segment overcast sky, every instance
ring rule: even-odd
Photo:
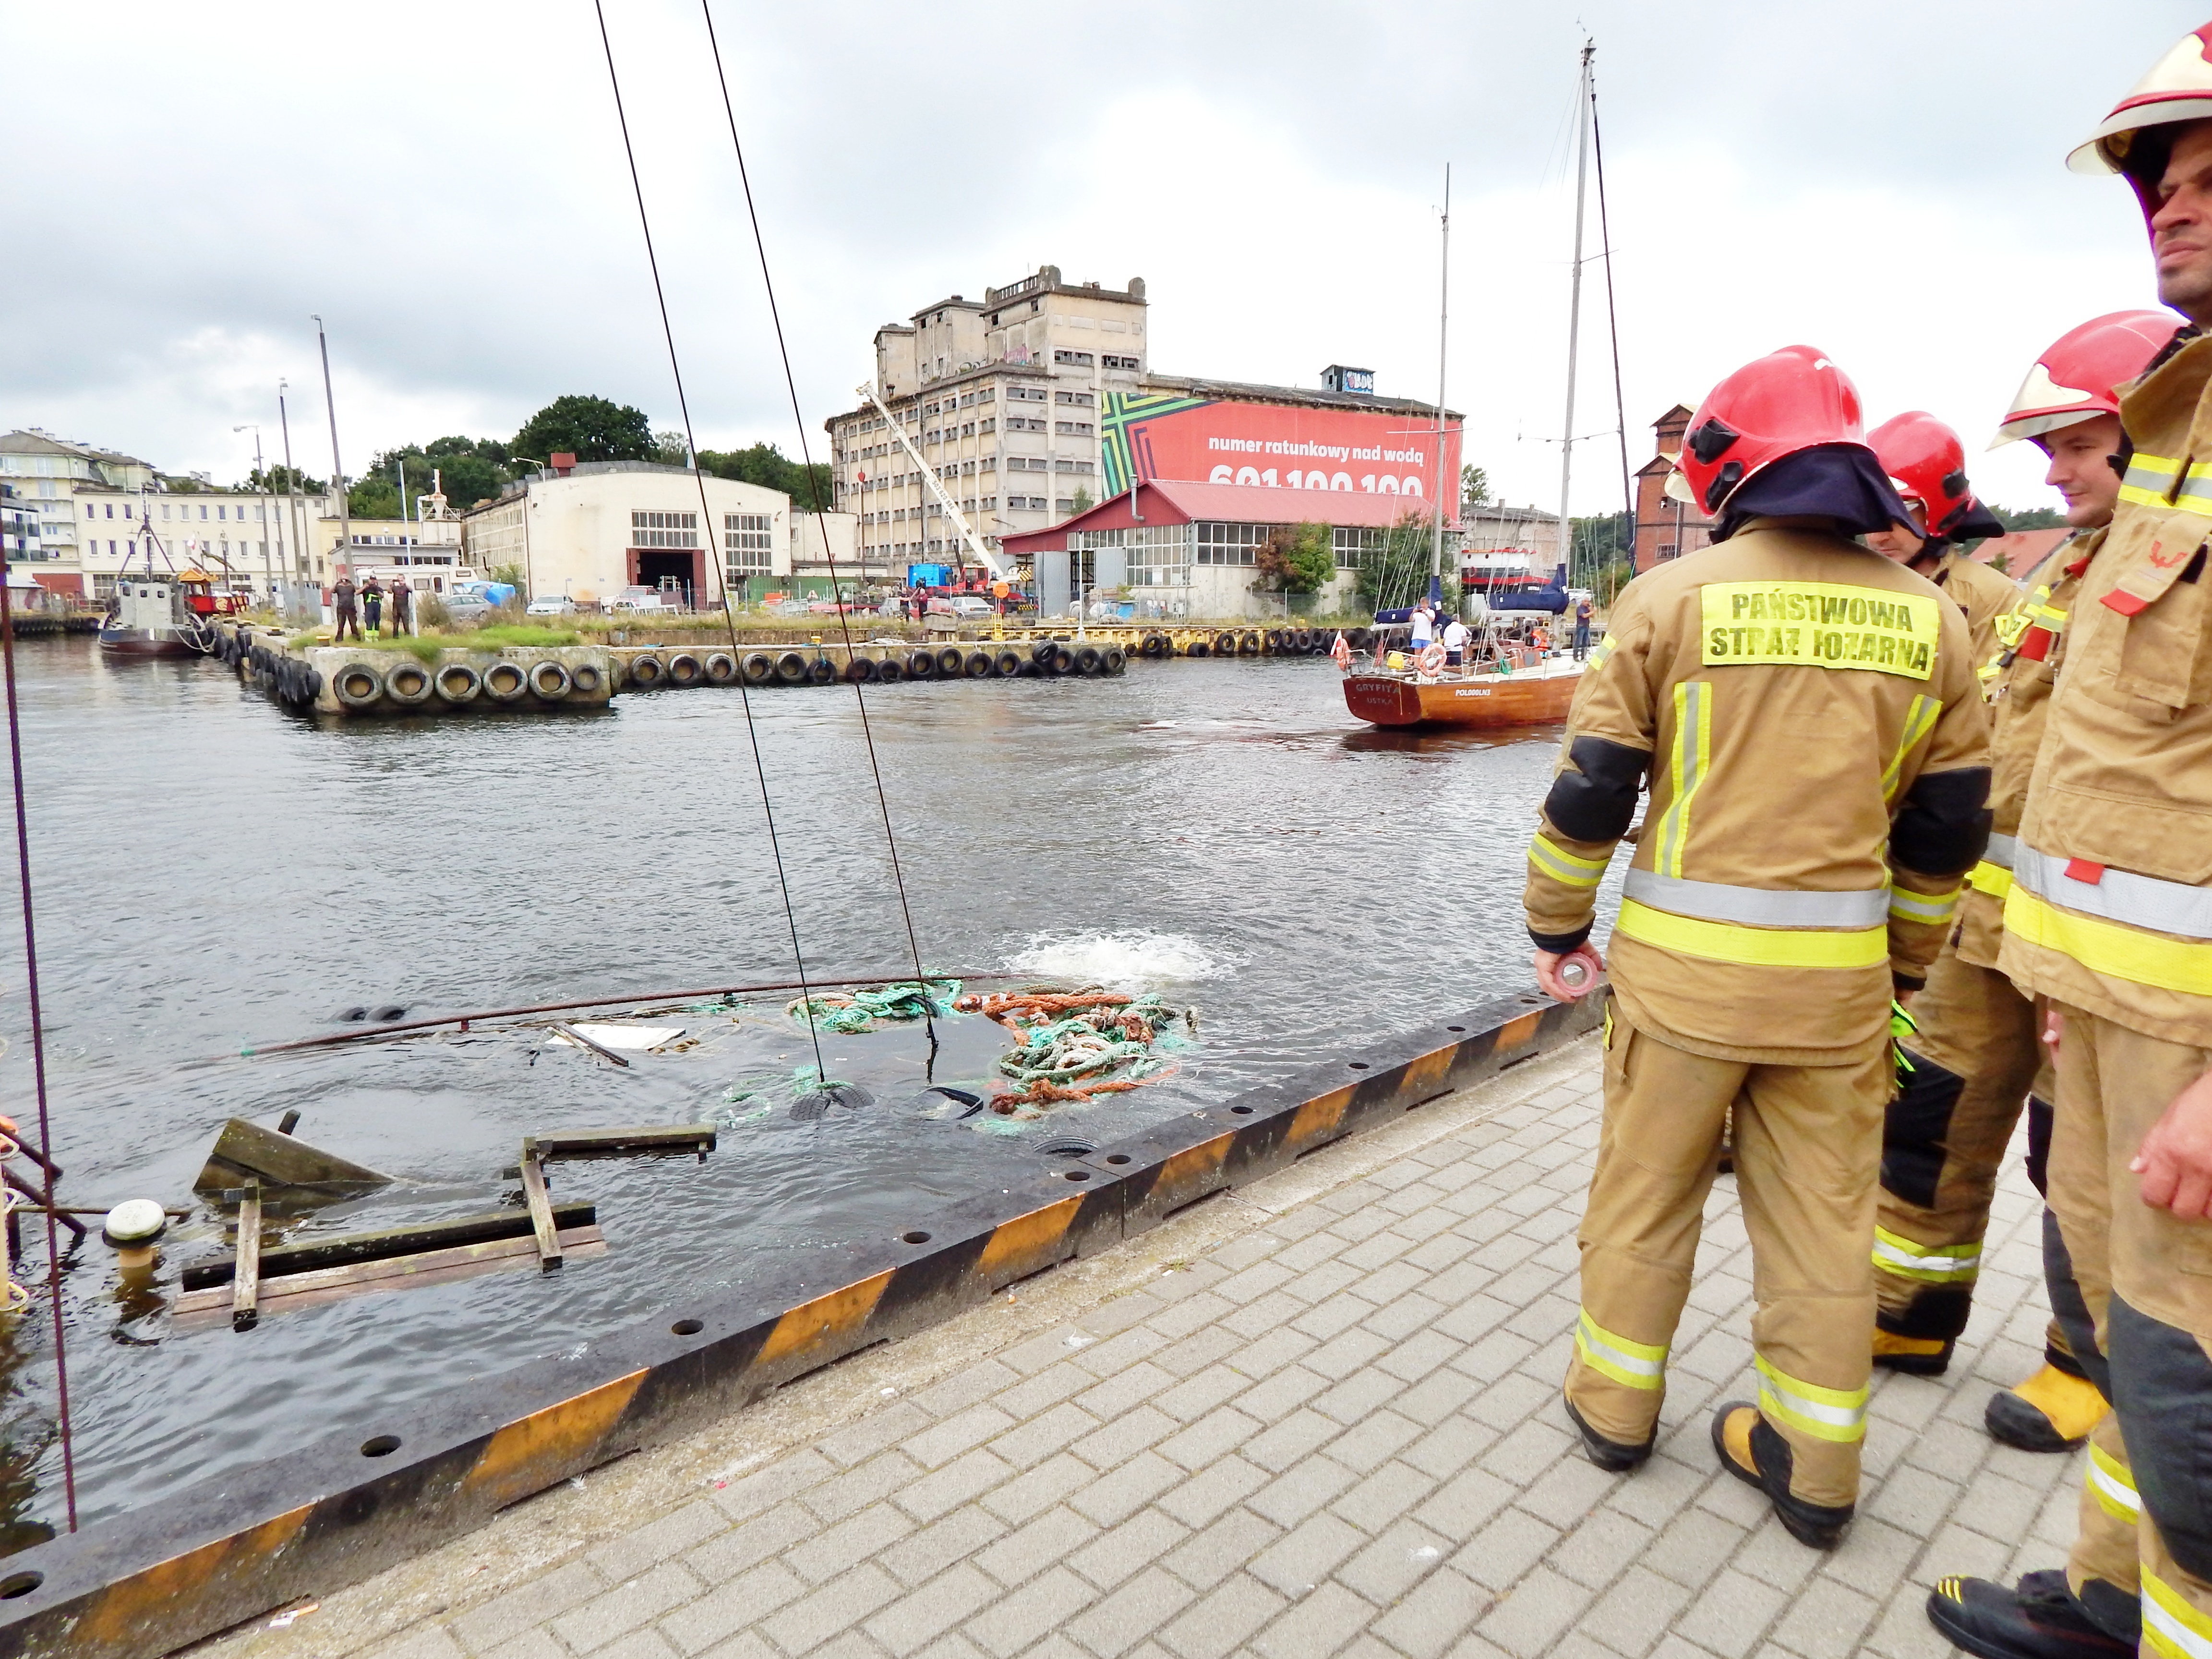
[[[1449,400],[1468,413],[1466,451],[1514,501],[1557,502],[1573,193],[1571,107],[1581,22],[1595,36],[1632,466],[1650,456],[1650,421],[1747,358],[1796,340],[1824,347],[1856,378],[1873,417],[1925,406],[1961,428],[1976,455],[2039,347],[2090,314],[2154,301],[2141,220],[2124,185],[2067,173],[2062,158],[2162,51],[2203,18],[2203,1],[2139,0],[2103,10],[2043,0],[1656,6],[1645,0],[1475,0],[1376,6],[1132,1],[1113,7],[714,3],[812,444],[870,370],[872,330],[955,292],[973,297],[1051,261],[1072,281],[1147,279],[1154,369],[1312,386],[1330,362],[1373,367],[1382,392],[1435,397],[1442,172],[1454,164]],[[90,16],[58,6],[7,9],[8,227],[0,417],[233,480],[251,466],[252,422],[276,453],[277,380],[289,379],[294,458],[319,474],[331,461],[311,312],[326,319],[347,470],[386,446],[453,433],[504,436],[556,394],[599,392],[676,425],[676,404],[590,0],[180,6],[119,0]],[[605,0],[702,447],[796,443],[697,0]],[[1588,266],[1578,433],[1575,511],[1614,508],[1621,495],[1602,264]],[[1982,494],[2014,507],[2049,502],[2028,445],[1973,463]]]

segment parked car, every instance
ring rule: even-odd
[[[448,616],[455,623],[477,623],[489,615],[495,608],[477,591],[454,590],[441,596]]]
[[[991,618],[998,614],[997,608],[990,600],[974,595],[955,595],[933,599],[928,610],[939,614],[949,614],[962,621],[971,621]]]
[[[564,596],[550,596],[532,600],[526,609],[526,615],[532,617],[556,617],[574,615],[577,608],[574,601]]]

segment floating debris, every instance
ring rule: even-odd
[[[1133,997],[1094,987],[1073,992],[1026,991],[961,996],[953,1004],[959,1012],[981,1013],[1016,1034],[1020,1044],[998,1060],[998,1069],[1022,1087],[992,1097],[988,1105],[1002,1116],[1032,1117],[1050,1104],[1085,1101],[1097,1094],[1127,1091],[1170,1074],[1174,1068],[1161,1052],[1180,1042],[1167,1035],[1167,1028],[1184,1017],[1152,994]]]
[[[556,1024],[555,1041],[568,1043],[582,1037],[582,1046],[630,1052],[652,1052],[684,1035],[685,1026],[580,1022],[571,1024]]]
[[[804,1024],[810,1018],[817,1028],[847,1035],[873,1031],[878,1021],[902,1023],[952,1013],[960,999],[961,984],[957,980],[903,981],[843,992],[827,992],[793,1000],[786,1012]]]
[[[193,1187],[196,1193],[225,1192],[255,1178],[271,1187],[293,1188],[335,1199],[389,1185],[392,1177],[318,1149],[283,1131],[268,1129],[240,1118],[228,1120]]]
[[[927,1121],[953,1121],[972,1117],[983,1110],[986,1102],[983,1096],[949,1085],[931,1085],[901,1103],[898,1109],[902,1115]]]

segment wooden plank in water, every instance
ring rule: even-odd
[[[265,1294],[276,1278],[348,1263],[413,1255],[427,1250],[508,1238],[531,1239],[534,1231],[530,1216],[521,1209],[505,1210],[355,1234],[330,1236],[262,1251],[259,1266]],[[189,1291],[228,1285],[233,1276],[234,1261],[226,1258],[186,1266],[180,1277],[181,1288]],[[552,1206],[554,1217],[561,1230],[594,1224],[596,1206],[585,1201]]]
[[[559,1130],[532,1137],[542,1158],[551,1161],[659,1153],[678,1155],[693,1152],[702,1157],[716,1146],[716,1132],[712,1123]]]
[[[320,1150],[299,1139],[240,1118],[228,1120],[193,1187],[196,1192],[221,1191],[242,1186],[246,1179],[258,1177],[265,1186],[303,1188],[347,1194],[388,1185],[392,1177]]]
[[[258,1323],[262,1211],[261,1190],[258,1180],[248,1180],[240,1207],[230,1305],[230,1320],[234,1331],[251,1330]]]
[[[264,1285],[260,1299],[261,1311],[270,1315],[321,1305],[362,1294],[453,1282],[490,1273],[526,1268],[538,1261],[536,1239],[528,1235],[292,1274]],[[183,1335],[220,1326],[228,1320],[230,1300],[227,1289],[183,1291],[173,1300],[168,1332]],[[565,1260],[589,1260],[608,1253],[601,1230],[589,1224],[562,1229],[559,1236]]]
[[[523,1139],[520,1173],[527,1209],[537,1243],[541,1270],[549,1272],[559,1269],[562,1265],[559,1237],[545,1182],[542,1155],[533,1139]]]

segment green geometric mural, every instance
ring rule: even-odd
[[[1100,423],[1104,498],[1109,498],[1128,489],[1138,475],[1133,444],[1141,441],[1143,423],[1155,418],[1206,406],[1214,399],[1181,394],[1134,394],[1110,392],[1103,393]]]

